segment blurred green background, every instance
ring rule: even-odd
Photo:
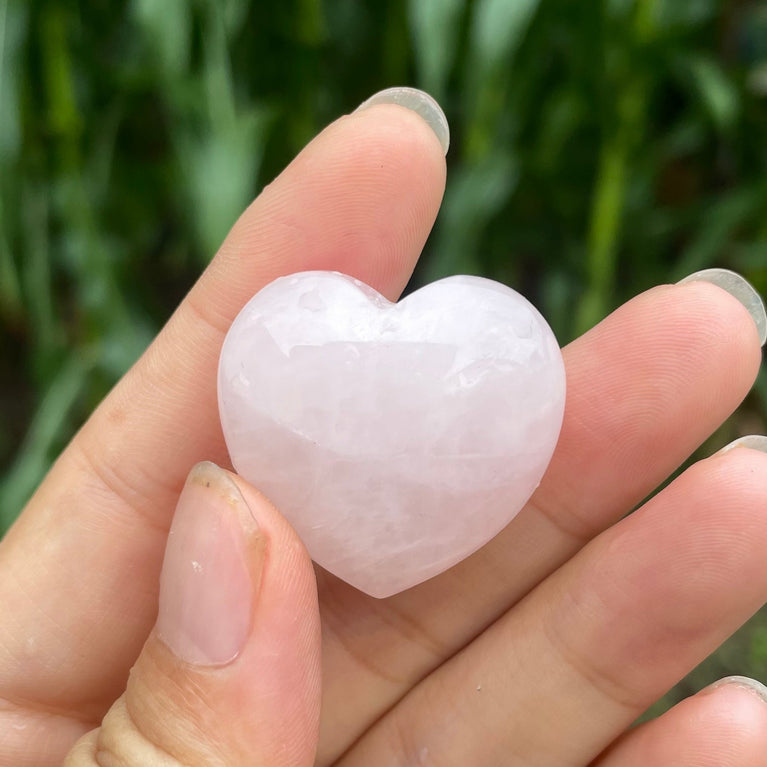
[[[413,283],[459,272],[487,274],[517,287],[541,308],[563,344],[643,288],[713,265],[737,269],[767,295],[767,4],[742,0],[393,0],[284,0],[278,3],[237,0],[0,0],[0,531],[7,527],[70,435],[147,344],[202,269],[244,206],[319,129],[384,86],[406,83],[427,89],[443,104],[453,130],[445,204]],[[767,616],[762,614],[676,689],[664,704],[726,673],[747,673],[767,681]],[[703,455],[742,433],[766,432],[767,376],[764,371],[744,407],[703,447]]]

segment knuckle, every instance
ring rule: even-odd
[[[100,728],[92,731],[79,740],[66,759],[63,767],[180,767],[183,763],[151,741],[140,729],[126,704],[124,695],[111,707]]]

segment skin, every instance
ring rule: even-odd
[[[242,215],[213,261],[152,346],[82,427],[0,546],[0,765],[164,765],[266,765],[270,767],[499,766],[765,765],[767,750],[767,704],[752,691],[731,684],[700,693],[646,726],[628,729],[637,715],[718,646],[764,603],[767,593],[767,455],[744,447],[701,461],[626,518],[740,403],[755,379],[761,357],[755,324],[738,300],[709,283],[659,287],[637,297],[564,350],[569,390],[562,436],[544,480],[523,512],[492,542],[448,573],[385,601],[367,597],[313,566],[290,526],[258,491],[232,476],[259,527],[265,554],[250,633],[239,657],[221,669],[181,663],[153,630],[157,614],[158,579],[175,504],[190,468],[202,459],[229,466],[216,408],[215,371],[222,338],[237,312],[255,291],[279,275],[304,269],[334,269],[350,273],[394,300],[406,283],[433,223],[444,191],[445,166],[439,142],[418,116],[401,107],[382,105],[342,118],[322,132]]]

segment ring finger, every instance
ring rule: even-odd
[[[593,763],[592,767],[645,767],[650,764],[659,767],[762,767],[767,763],[767,690],[758,682],[740,677],[732,677],[720,681],[678,704],[661,716],[629,732],[621,738]]]
[[[649,705],[710,653],[762,605],[767,595],[767,567],[763,553],[767,544],[767,454],[741,447],[698,463],[635,513],[602,534],[467,647],[421,683],[367,733],[338,763],[344,767],[426,763],[447,767],[462,765],[535,765],[539,767],[583,766],[593,760]]]

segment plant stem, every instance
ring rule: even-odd
[[[578,334],[585,332],[603,317],[615,302],[614,293],[616,265],[633,148],[643,129],[647,104],[647,85],[645,77],[630,61],[617,83],[617,120],[611,135],[607,136],[602,147],[592,203],[587,249],[588,287],[579,304],[576,320],[576,330]],[[655,27],[657,0],[637,0],[632,28],[635,46],[640,47],[652,38]]]

